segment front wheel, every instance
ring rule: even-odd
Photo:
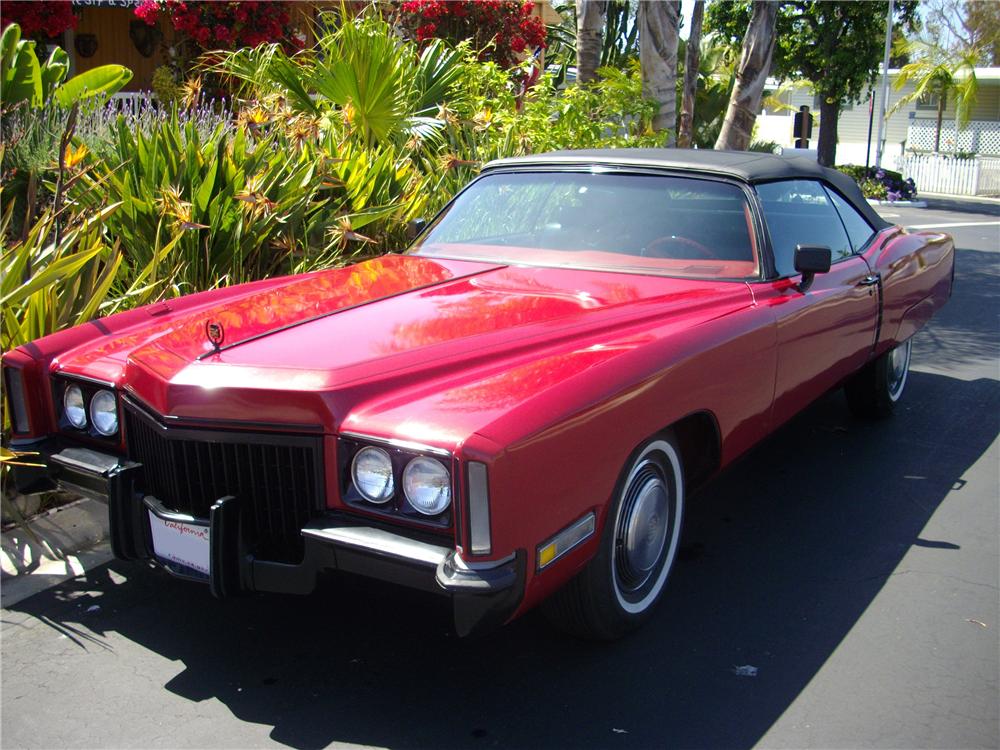
[[[679,452],[672,435],[663,435],[647,442],[635,452],[619,478],[605,524],[599,552],[578,575],[544,604],[543,610],[550,621],[561,629],[578,636],[597,640],[614,640],[639,627],[650,615],[661,594],[676,557],[684,510],[684,484]]]
[[[907,379],[912,349],[912,337],[882,355],[859,372],[844,386],[850,408],[857,415],[863,417],[885,418],[891,415],[902,396]]]

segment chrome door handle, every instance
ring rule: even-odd
[[[858,286],[872,286],[878,284],[880,277],[877,275],[869,275],[857,283]]]

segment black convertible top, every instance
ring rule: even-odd
[[[483,171],[521,166],[601,165],[650,167],[715,174],[732,177],[750,183],[757,183],[798,178],[825,181],[831,185],[878,230],[891,226],[870,205],[853,179],[839,171],[820,166],[816,161],[800,156],[782,156],[757,152],[690,149],[623,148],[619,149],[569,150],[496,160],[488,163]]]

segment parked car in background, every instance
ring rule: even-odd
[[[951,296],[954,244],[947,234],[907,231],[878,217],[848,177],[803,160],[756,153],[670,150],[615,150],[547,154],[493,162],[428,225],[409,250],[343,268],[213,290],[125,312],[41,339],[3,355],[3,371],[16,449],[37,451],[45,468],[17,467],[16,482],[23,493],[59,486],[108,501],[113,550],[120,559],[154,559],[175,575],[206,581],[217,597],[249,590],[308,593],[323,570],[361,574],[450,596],[462,636],[501,624],[540,604],[568,631],[595,638],[617,638],[649,618],[676,559],[685,507],[698,487],[825,392],[844,385],[853,410],[872,417],[889,415],[904,393],[913,336]]]

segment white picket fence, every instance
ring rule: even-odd
[[[119,111],[133,114],[137,114],[144,102],[149,101],[155,98],[151,91],[140,91],[138,92],[119,92],[112,95],[110,103]]]
[[[973,158],[961,159],[939,154],[925,154],[921,155],[904,155],[898,159],[896,168],[903,174],[904,178],[913,178],[919,192],[942,193],[956,195],[1000,195],[1000,158],[978,156]]]

